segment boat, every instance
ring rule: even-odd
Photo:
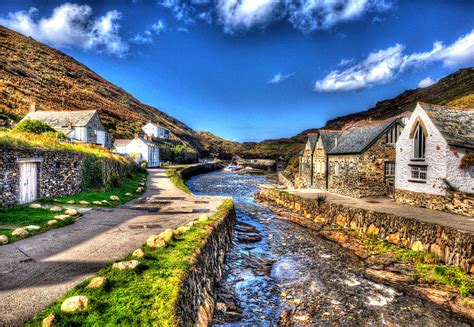
[[[240,166],[234,165],[230,165],[226,167],[223,170],[227,172],[237,172],[241,170],[243,168]]]

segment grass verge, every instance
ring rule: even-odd
[[[90,278],[75,287],[27,323],[26,326],[36,326],[41,325],[42,320],[50,314],[55,314],[59,325],[68,326],[113,326],[117,325],[130,326],[146,325],[167,326],[175,326],[177,322],[175,306],[180,290],[180,284],[183,277],[191,267],[191,257],[196,250],[202,247],[202,242],[208,234],[204,226],[211,224],[230,213],[233,208],[233,201],[229,199],[224,201],[215,214],[211,216],[209,220],[197,223],[187,232],[178,236],[165,247],[152,250],[143,245],[142,249],[145,253],[145,257],[140,260],[142,268],[136,271],[117,271],[112,269],[112,264],[107,265],[95,275],[105,277],[109,280],[105,287],[98,289],[87,289]],[[60,307],[65,298],[76,295],[87,296],[90,300],[90,308],[84,313],[67,314],[61,312]],[[131,254],[122,260],[132,260]]]
[[[167,176],[169,177],[171,181],[176,187],[185,192],[189,194],[191,194],[191,192],[185,183],[185,182],[181,174],[181,171],[191,166],[181,166],[183,167],[172,168],[168,168],[166,171]]]
[[[448,266],[440,264],[437,256],[433,253],[422,251],[416,251],[409,249],[405,249],[385,241],[381,241],[376,239],[354,231],[350,230],[346,231],[364,241],[368,254],[375,255],[389,253],[393,253],[400,261],[412,263],[415,271],[421,282],[436,285],[446,286],[453,289],[463,297],[474,294],[474,276],[468,274],[458,267]]]
[[[127,178],[118,186],[109,191],[93,190],[85,191],[73,196],[42,199],[37,201],[44,205],[61,206],[88,207],[99,206],[92,201],[101,201],[100,207],[114,207],[129,201],[143,194],[144,190],[137,193],[136,190],[140,185],[141,181],[146,177],[147,173],[140,171]],[[64,226],[74,222],[74,218],[69,218],[65,220],[59,220],[55,225],[47,225],[47,222],[54,219],[54,216],[62,214],[64,210],[60,212],[53,212],[46,208],[30,208],[28,204],[15,206],[9,209],[0,209],[0,226],[23,227],[30,225],[36,225],[41,227],[39,230],[29,231],[27,237],[48,231],[48,230]],[[25,237],[12,237],[12,229],[0,228],[0,235],[7,235],[10,243]],[[114,201],[110,200],[111,195],[119,196],[119,201]],[[89,201],[88,205],[81,205],[78,201]],[[67,204],[68,201],[75,201],[75,204]],[[132,193],[132,196],[126,196],[125,193]],[[102,200],[108,201],[103,203]]]

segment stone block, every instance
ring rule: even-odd
[[[71,313],[82,312],[86,311],[89,307],[90,302],[88,297],[83,296],[75,296],[68,298],[62,303],[61,307],[61,311],[65,312],[66,313]]]

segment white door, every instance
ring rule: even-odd
[[[37,163],[33,162],[25,162],[19,163],[20,171],[20,176],[19,199],[19,203],[28,203],[36,200],[38,196],[38,182],[37,167]]]
[[[97,143],[103,146],[105,146],[105,144],[106,136],[105,131],[101,131],[97,130]]]

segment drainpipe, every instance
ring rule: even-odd
[[[329,157],[326,153],[325,158],[326,156],[325,178],[326,190],[328,190],[328,186],[329,180],[328,182],[329,174],[328,175],[329,167]]]

